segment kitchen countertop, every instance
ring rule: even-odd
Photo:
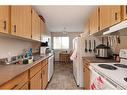
[[[36,61],[30,64],[20,64],[22,65],[16,64],[9,64],[7,65],[8,64],[4,65],[0,65],[0,85],[4,84],[5,83],[19,75],[29,69],[37,64],[42,61],[53,55],[54,54],[50,53],[45,55],[43,55],[45,56]]]
[[[86,61],[88,61],[90,63],[118,63],[118,62],[112,59],[104,59],[93,57],[81,57],[83,58],[83,62]]]

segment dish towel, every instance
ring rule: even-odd
[[[77,57],[77,52],[78,51],[74,50],[70,58],[71,60],[75,60]]]

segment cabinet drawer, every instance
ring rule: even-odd
[[[14,89],[20,89],[28,80],[28,71],[27,71],[22,74],[11,80],[0,87],[0,89],[5,89],[9,90]]]
[[[41,70],[41,62],[37,64],[30,69],[30,78],[32,78],[35,74]]]

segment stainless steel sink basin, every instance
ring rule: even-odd
[[[33,60],[34,62],[38,60],[39,60],[45,56],[33,56]]]

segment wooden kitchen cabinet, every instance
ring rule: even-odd
[[[41,84],[42,80],[42,72],[40,70],[30,81],[30,89],[32,90],[36,90],[34,89],[38,90],[42,88],[42,82]]]
[[[84,78],[85,88],[86,90],[90,89],[90,69],[87,67],[85,67],[84,70]]]
[[[10,6],[0,6],[0,32],[5,33],[9,33],[10,31]]]
[[[111,27],[111,21],[110,20],[111,16],[110,11],[110,6],[100,6],[99,9],[99,13],[100,23],[99,21],[100,25],[100,30],[102,30],[109,27],[110,25]]]
[[[99,15],[98,8],[96,8],[92,14],[90,18],[90,35],[91,35],[98,32],[99,30]]]
[[[39,35],[41,34],[40,31],[41,31],[40,24],[41,19],[40,18],[34,9],[32,9],[32,39],[35,40],[40,41],[41,36]]]
[[[123,6],[122,7],[122,16],[123,20],[126,20],[127,18],[127,5]]]
[[[11,6],[11,34],[17,36],[23,37],[24,38],[31,38],[31,7],[29,6]]]
[[[29,84],[27,83],[21,87],[20,90],[28,90],[29,88]]]
[[[42,68],[42,88],[45,89],[48,83],[48,64]]]
[[[40,62],[34,66],[30,69],[30,78],[31,78],[37,74],[41,69],[41,62]]]
[[[44,36],[45,28],[45,24],[41,19],[40,24],[40,31],[41,41],[43,42],[44,37],[45,35]]]
[[[83,74],[84,72],[84,86],[85,90],[89,90],[90,88],[90,73],[89,64],[86,60],[86,63],[84,63]]]
[[[110,17],[111,21],[111,26],[120,22],[121,20],[121,6],[113,5],[114,6],[110,6],[110,10],[111,18]]]
[[[0,87],[1,91],[2,89],[7,90],[20,90],[24,85],[25,84],[26,84],[24,89],[26,88],[27,91],[26,85],[28,85],[26,83],[28,82],[28,71],[27,71],[21,74],[15,78],[6,83],[1,86]]]
[[[89,33],[90,35],[90,21],[89,19],[85,25],[84,31],[85,33]]]

